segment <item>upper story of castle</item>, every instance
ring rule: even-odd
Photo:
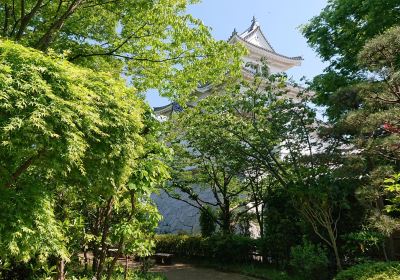
[[[228,41],[228,42],[233,44],[240,43],[248,50],[247,54],[242,58],[243,64],[244,75],[249,75],[254,74],[255,66],[261,67],[261,60],[265,58],[270,69],[270,73],[284,72],[295,66],[300,66],[303,59],[301,56],[291,57],[276,52],[264,34],[258,22],[254,16],[253,18],[250,27],[240,34],[235,29]],[[252,68],[248,66],[252,64]]]

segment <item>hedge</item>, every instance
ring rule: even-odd
[[[189,258],[201,258],[214,259],[220,262],[234,263],[235,262],[247,262],[252,260],[252,256],[257,250],[257,245],[258,241],[247,237],[232,235],[225,236],[219,235],[208,237],[181,235],[171,235],[168,234],[164,235],[156,235],[156,252],[169,253],[173,254],[178,257]]]
[[[400,262],[368,262],[360,265],[356,265],[348,269],[341,272],[336,276],[334,280],[400,280]]]

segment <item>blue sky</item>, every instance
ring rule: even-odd
[[[301,55],[304,59],[302,66],[290,70],[286,72],[296,80],[298,80],[303,76],[309,79],[321,73],[325,66],[314,51],[307,45],[306,41],[300,33],[299,26],[308,22],[309,19],[318,14],[327,4],[327,0],[203,0],[201,3],[190,6],[188,12],[202,20],[204,24],[211,27],[213,36],[217,39],[222,40],[227,40],[235,27],[239,33],[250,27],[252,17],[255,16],[260,24],[263,31],[271,44],[277,52],[289,56],[296,56]],[[148,94],[147,99],[151,106],[160,106],[170,103],[167,99],[159,97],[156,93],[153,92]]]

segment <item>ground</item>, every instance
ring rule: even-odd
[[[222,272],[207,268],[196,267],[189,264],[178,263],[168,266],[156,266],[150,271],[160,273],[166,276],[168,280],[206,280],[210,279],[215,280],[256,280],[256,278],[245,276],[239,274]]]

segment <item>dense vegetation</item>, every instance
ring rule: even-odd
[[[241,80],[239,73],[242,48],[212,39],[209,30],[200,21],[185,13],[186,6],[197,1],[181,0],[128,1],[78,0],[47,1],[39,0],[5,0],[0,5],[0,279],[76,279],[149,279],[160,276],[118,270],[118,258],[124,255],[149,256],[156,250],[173,253],[180,257],[218,260],[225,264],[252,263],[254,255],[264,263],[287,271],[299,279],[378,279],[397,279],[400,265],[393,261],[398,254],[395,237],[400,229],[400,4],[395,0],[330,0],[327,7],[301,29],[309,43],[330,66],[306,88],[299,87],[282,74],[269,74],[267,61],[263,61],[252,80]],[[199,209],[203,236],[168,235],[155,237],[155,230],[161,217],[149,196],[162,188],[168,195]],[[179,102],[184,110],[163,123],[158,122],[142,97],[147,89],[158,89],[161,94]],[[194,108],[184,106],[198,85],[213,84],[213,95],[198,101]],[[325,106],[327,119],[317,117],[315,104]],[[260,239],[252,239],[251,224],[258,226]],[[206,200],[204,191],[212,194]]]
[[[65,261],[77,260],[78,254],[89,249],[93,252],[93,271],[100,276],[105,271],[106,251],[112,245],[121,253],[149,254],[151,249],[150,237],[157,225],[159,216],[149,197],[155,185],[167,178],[167,170],[159,158],[166,155],[167,149],[157,141],[156,123],[151,117],[149,109],[141,99],[137,97],[133,89],[128,89],[123,80],[115,80],[110,74],[92,71],[75,66],[63,60],[50,57],[5,40],[0,41],[1,68],[1,112],[0,185],[0,205],[2,210],[0,216],[0,244],[1,274],[7,275],[17,269],[22,280],[50,271],[57,262],[62,275]],[[111,264],[107,272],[110,276],[114,268]],[[29,266],[35,268],[31,272]]]
[[[347,270],[343,271],[336,276],[334,280],[379,280],[377,279],[384,280],[395,280],[400,279],[400,263],[396,262],[384,262],[368,263],[368,262],[363,264],[357,265]]]

